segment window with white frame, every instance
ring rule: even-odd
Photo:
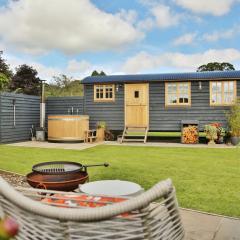
[[[210,84],[210,105],[231,105],[235,102],[236,98],[236,81],[211,81]]]
[[[169,82],[165,83],[165,105],[168,106],[187,106],[191,105],[191,83],[189,82]]]
[[[105,101],[114,101],[115,99],[115,91],[114,84],[95,84],[94,87],[94,101],[100,101],[98,102]]]

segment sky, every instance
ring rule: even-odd
[[[13,69],[22,64],[27,64],[37,69],[40,77],[49,81],[55,76],[63,74],[76,79],[81,79],[91,74],[93,70],[104,71],[107,75],[118,74],[155,73],[172,72],[188,72],[195,71],[200,65],[215,61],[232,63],[236,69],[240,69],[240,0],[130,0],[15,0],[0,0],[0,49],[4,52],[3,56]]]

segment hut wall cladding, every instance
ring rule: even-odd
[[[21,94],[5,93],[1,93],[0,96],[0,143],[13,142],[22,141],[30,139],[30,129],[32,125],[39,126],[40,108],[39,104],[41,99],[37,96],[32,96]],[[16,125],[14,127],[14,119],[13,100],[16,100],[15,104],[16,108],[15,113],[15,120]]]
[[[150,94],[149,96],[150,126],[150,130],[163,131],[181,131],[181,120],[198,120],[200,125],[200,131],[203,131],[204,125],[213,122],[221,122],[225,128],[227,124],[226,119],[226,113],[229,109],[229,107],[218,106],[214,107],[210,105],[209,81],[202,81],[202,90],[199,89],[199,81],[191,81],[191,107],[165,107],[165,82],[154,83],[150,83],[149,90]],[[237,95],[240,96],[240,81],[237,81]]]
[[[124,128],[124,88],[122,84],[118,91],[115,91],[115,101],[113,102],[94,102],[94,84],[84,85],[84,95],[85,93],[84,102],[85,112],[90,118],[90,128],[96,128],[96,126],[97,122],[102,121],[106,122],[107,128],[111,130],[123,130]]]
[[[165,81],[159,82],[149,83],[149,117],[150,131],[181,131],[181,120],[198,120],[200,124],[200,131],[203,131],[204,125],[213,122],[220,122],[225,126],[227,125],[226,118],[226,113],[229,109],[229,107],[218,106],[216,107],[210,106],[209,85],[209,81],[201,81],[202,89],[199,89],[199,81],[191,81],[191,106],[187,107],[165,107]],[[84,103],[85,113],[90,116],[90,128],[95,128],[98,121],[105,121],[109,129],[114,130],[124,130],[124,86],[120,87],[119,91],[115,95],[115,102],[93,102],[94,95],[93,92],[93,84],[85,84],[85,94]],[[237,81],[237,93],[240,97],[240,81]]]

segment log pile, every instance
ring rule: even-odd
[[[186,127],[183,127],[182,134],[182,143],[189,144],[194,144],[198,143],[199,134],[198,133],[198,128],[199,127],[190,125]]]

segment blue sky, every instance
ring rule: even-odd
[[[229,62],[233,63],[236,69],[240,69],[240,47],[239,43],[240,33],[240,0],[203,0],[199,1],[185,0],[85,0],[33,0],[20,0],[16,1],[0,0],[0,50],[4,50],[4,57],[13,68],[24,63],[31,65],[37,69],[41,77],[50,81],[53,75],[64,74],[80,79],[88,75],[95,69],[104,71],[108,74],[122,74],[195,71],[197,67],[211,61]]]

